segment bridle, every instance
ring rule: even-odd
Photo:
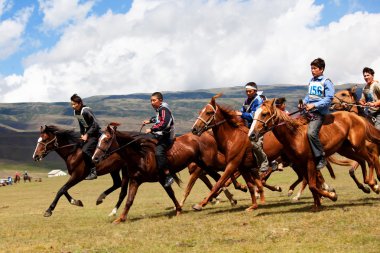
[[[140,139],[138,138],[136,138],[129,142],[110,151],[109,150],[116,137],[115,130],[110,130],[112,131],[108,131],[112,136],[110,140],[107,140],[108,145],[106,148],[102,148],[100,145],[101,138],[100,137],[96,148],[103,152],[103,155],[101,157],[102,160],[105,159],[114,153],[119,151],[123,149],[129,145]],[[140,134],[133,136],[134,137],[140,136],[145,134],[138,133]],[[101,135],[105,135],[104,133]],[[141,133],[141,128],[140,131]]]
[[[54,138],[47,142],[46,143],[44,142],[45,140],[38,141],[37,144],[40,144],[44,146],[44,149],[42,153],[43,156],[47,156],[50,152],[55,151],[59,149],[65,148],[68,147],[76,146],[77,145],[76,143],[72,144],[62,145],[64,146],[59,146],[57,137],[55,134]],[[46,148],[52,143],[53,143],[53,148],[51,149]]]
[[[216,122],[216,116],[218,110],[218,106],[214,107],[213,105],[209,103],[205,107],[209,106],[211,107],[213,111],[213,115],[207,120],[204,119],[200,116],[198,116],[192,128],[194,129],[195,125],[197,124],[198,120],[202,121],[204,123],[204,127],[197,131],[198,136],[199,135],[208,130],[214,127],[222,124],[227,121],[225,119],[218,122]],[[214,124],[210,125],[213,121],[215,122]]]

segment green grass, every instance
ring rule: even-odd
[[[96,206],[95,202],[99,194],[112,183],[109,176],[104,176],[92,181],[84,181],[70,190],[72,196],[83,201],[85,207],[81,208],[69,204],[65,197],[61,198],[52,216],[48,218],[43,217],[44,212],[50,204],[59,188],[66,181],[68,177],[44,178],[42,182],[23,183],[0,188],[1,252],[8,252],[230,252],[378,252],[380,244],[380,228],[377,223],[380,204],[379,196],[372,193],[368,195],[358,190],[350,178],[347,168],[337,168],[335,169],[337,180],[327,179],[335,188],[338,194],[338,201],[323,200],[324,210],[315,213],[311,212],[312,197],[308,189],[298,203],[292,203],[285,193],[266,191],[267,203],[254,212],[248,213],[243,210],[251,204],[249,194],[230,189],[238,201],[237,206],[231,207],[224,197],[220,204],[206,206],[202,212],[192,211],[191,206],[204,198],[208,191],[201,181],[197,182],[185,205],[183,214],[178,217],[174,217],[173,204],[162,188],[156,183],[143,184],[140,188],[129,215],[129,220],[119,225],[113,225],[107,215],[112,209],[118,197],[118,191],[110,195],[102,205]],[[284,172],[275,173],[268,183],[280,184],[285,190],[295,178],[295,174],[287,167]],[[183,190],[175,185],[175,190],[178,200],[182,197]],[[184,182],[187,182],[188,174],[185,170],[181,175]]]

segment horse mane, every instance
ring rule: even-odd
[[[275,101],[274,99],[270,99],[263,102],[262,106],[265,107],[269,108],[269,111],[274,111],[272,112],[276,114],[276,120],[277,118],[279,122],[284,122],[287,127],[293,132],[295,132],[299,131],[300,127],[301,126],[306,124],[308,120],[304,117],[293,118],[291,117],[286,113],[282,111],[278,108],[275,105]]]
[[[130,143],[129,146],[135,150],[136,151],[143,155],[145,155],[149,152],[154,152],[156,144],[155,142],[156,141],[151,138],[149,138],[145,135],[143,135],[139,132],[119,131],[115,131],[120,146]]]
[[[237,128],[241,126],[244,126],[244,123],[241,117],[237,116],[235,110],[234,111],[231,107],[223,105],[224,106],[217,104],[219,105],[217,105],[223,116],[230,125]]]
[[[54,125],[45,125],[45,126],[41,131],[41,133],[45,132],[46,133],[51,133],[57,136],[59,136],[65,139],[71,143],[80,143],[80,134],[74,131],[75,130],[63,129]]]

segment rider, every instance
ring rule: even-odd
[[[97,178],[96,169],[95,165],[92,163],[92,156],[96,148],[99,136],[101,135],[100,127],[97,120],[94,115],[91,108],[83,104],[81,97],[75,94],[71,96],[71,105],[74,110],[74,115],[77,119],[79,124],[81,136],[80,138],[84,143],[82,147],[83,157],[86,167],[90,168],[90,174],[84,179],[88,180],[92,180]]]
[[[374,75],[375,73],[373,69],[366,67],[363,70],[363,76],[366,83],[366,85],[363,89],[361,98],[358,102],[362,105],[370,106],[368,109],[368,113],[374,118],[376,119],[375,123],[375,127],[380,130],[380,85],[379,81],[374,80]]]
[[[281,98],[277,98],[275,101],[275,104],[277,108],[284,112],[288,115],[289,115],[288,109],[287,111],[286,108],[286,98],[284,97],[279,97]]]
[[[330,79],[326,78],[323,74],[325,67],[325,62],[322,58],[317,58],[311,62],[311,72],[313,76],[309,82],[309,86],[308,93],[303,100],[303,104],[305,104],[305,110],[309,112],[312,116],[310,123],[308,124],[307,135],[315,160],[316,164],[316,169],[319,170],[326,166],[325,154],[321,143],[319,137],[319,133],[323,123],[325,115],[329,113],[329,108],[333,99],[334,95],[334,86]],[[298,107],[303,108],[302,103]]]
[[[256,82],[249,82],[245,85],[245,89],[247,97],[242,106],[241,110],[236,112],[237,115],[241,117],[244,121],[246,126],[250,128],[253,121],[256,110],[260,107],[263,102],[263,98],[257,93],[258,90]],[[253,154],[261,171],[263,172],[268,170],[269,164],[267,156],[263,149],[263,136],[261,136],[258,141],[251,140]]]
[[[154,92],[151,96],[150,100],[152,107],[156,110],[156,115],[150,119],[143,121],[143,124],[155,123],[151,128],[146,129],[146,133],[150,133],[153,134],[154,138],[158,140],[155,153],[157,165],[158,170],[164,173],[165,177],[164,187],[168,187],[175,181],[169,171],[166,167],[167,163],[166,151],[170,148],[173,142],[175,135],[174,118],[170,109],[167,103],[163,102],[163,97],[162,93],[158,92]]]

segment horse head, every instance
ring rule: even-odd
[[[117,127],[121,124],[112,122],[112,123],[108,124],[99,139],[98,142],[96,149],[92,157],[92,161],[96,164],[97,164],[106,158],[111,154],[109,153],[111,148],[117,148],[118,145],[116,141],[116,131]]]
[[[52,126],[50,126],[44,125],[46,126],[41,126],[40,131],[40,133],[35,150],[33,156],[33,160],[38,161],[42,160],[48,153],[57,148],[58,145],[56,133],[56,128]]]
[[[345,110],[349,111],[353,105],[357,103],[357,96],[356,91],[358,86],[356,85],[352,87],[344,90],[340,91],[335,94],[331,104],[330,110]]]
[[[220,93],[212,97],[210,103],[206,104],[206,106],[202,108],[192,128],[192,133],[199,136],[204,132],[211,128],[210,125],[212,123],[216,124],[216,117],[218,110],[218,105],[217,105],[215,100],[223,95]]]
[[[271,130],[277,123],[278,119],[277,114],[278,116],[278,110],[275,104],[275,99],[272,99],[264,101],[260,108],[259,107],[255,113],[253,122],[251,126],[248,134],[250,138],[256,141],[263,135],[267,132]]]

